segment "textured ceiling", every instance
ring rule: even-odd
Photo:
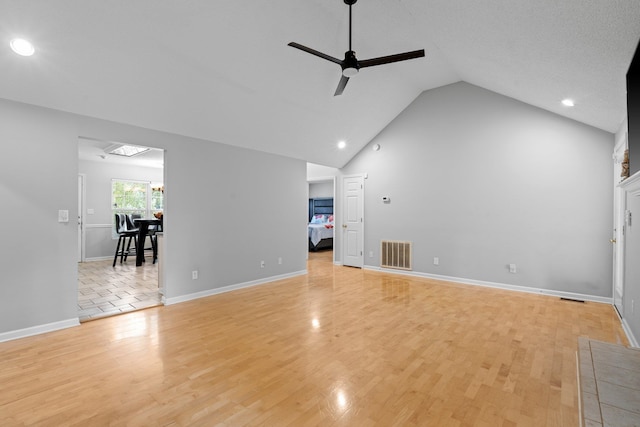
[[[343,166],[423,91],[462,80],[614,133],[625,116],[625,75],[640,36],[640,4],[639,0],[362,0],[353,6],[353,48],[361,59],[425,48],[426,58],[364,69],[350,81],[342,97],[332,97],[340,76],[339,66],[287,46],[292,40],[341,59],[347,49],[348,9],[342,0],[277,0],[265,2],[170,0],[0,0],[0,97],[129,124],[270,152],[335,167]],[[36,55],[24,59],[8,49],[9,39],[20,36],[31,40],[36,46]],[[559,103],[565,96],[575,99],[576,107],[568,109]],[[339,139],[349,144],[342,152],[335,147]]]

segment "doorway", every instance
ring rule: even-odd
[[[322,201],[330,199],[332,208],[331,212],[327,212],[325,216],[327,220],[327,226],[333,227],[323,231],[330,230],[335,234],[334,221],[330,225],[328,216],[334,216],[337,211],[336,203],[337,201],[335,196],[336,192],[335,185],[335,177],[331,176],[332,177],[325,177],[309,179],[307,180],[308,184],[309,214],[310,215],[312,211],[313,201],[320,200]],[[324,242],[321,246],[323,251],[327,252],[331,249],[333,262],[335,262],[335,236],[331,240],[332,242],[329,248]],[[309,257],[309,251],[307,251],[307,260]],[[308,235],[309,239],[311,240],[311,235]],[[311,243],[309,246],[309,250],[311,250]],[[308,220],[311,221],[311,216]],[[325,213],[324,209],[322,212]]]
[[[153,263],[153,255],[149,252],[143,265],[136,267],[135,250],[131,250],[127,258],[121,263],[119,257],[113,266],[117,239],[114,223],[114,209],[124,208],[142,208],[137,205],[144,202],[144,210],[130,213],[140,213],[145,217],[164,211],[164,149],[143,146],[140,153],[128,156],[109,153],[126,145],[81,136],[78,140],[79,173],[78,210],[79,227],[78,300],[78,316],[82,322],[162,304],[162,295],[158,285],[158,263]],[[131,187],[131,206],[120,203],[116,208],[113,204],[123,182],[144,183]],[[148,237],[144,247],[152,247]],[[161,196],[154,195],[162,190]],[[118,152],[127,152],[126,148]],[[142,187],[147,189],[140,193]]]

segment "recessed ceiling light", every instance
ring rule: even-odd
[[[30,56],[34,54],[35,50],[33,44],[26,40],[18,38],[10,40],[10,46],[13,51],[18,54],[22,56]]]
[[[346,142],[344,141],[339,141],[337,145],[338,148],[340,149],[344,149],[346,146]]]
[[[563,100],[562,99],[562,104],[565,106],[569,107],[573,107],[575,104],[573,100],[568,98]]]
[[[119,145],[118,146],[112,147],[107,148],[106,152],[109,154],[119,155],[122,156],[131,157],[142,153],[151,150],[146,147],[142,147],[126,145]]]

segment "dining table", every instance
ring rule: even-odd
[[[162,225],[162,220],[155,218],[133,218],[134,225],[136,225],[138,229],[138,242],[139,242],[136,246],[136,266],[141,266],[145,261],[144,250],[144,243],[149,231],[149,227],[153,225],[160,226]]]

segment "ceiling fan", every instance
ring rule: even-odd
[[[424,49],[397,54],[358,61],[355,53],[352,49],[352,6],[358,0],[343,0],[349,7],[349,49],[345,54],[344,60],[341,60],[295,42],[288,43],[288,45],[340,65],[342,69],[342,75],[334,95],[335,96],[342,94],[350,77],[355,76],[361,68],[374,66],[423,57],[425,56]]]

